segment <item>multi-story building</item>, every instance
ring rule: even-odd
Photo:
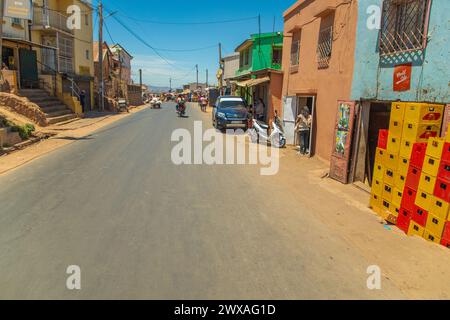
[[[299,144],[298,138],[294,133],[295,120],[304,107],[308,107],[309,111],[313,116],[309,147],[310,154],[314,154],[330,162],[332,146],[334,142],[333,138],[338,100],[346,100],[350,98],[354,62],[355,34],[357,19],[357,1],[337,0],[313,0],[309,1],[298,1],[284,12],[285,28],[283,63],[284,78],[283,83],[283,117],[288,144]]]
[[[273,118],[275,110],[279,110],[281,103],[283,75],[281,71],[283,40],[283,36],[281,32],[269,33],[253,34],[236,48],[235,52],[239,53],[239,67],[232,81],[238,88],[237,93],[246,99],[250,105],[257,100],[262,99],[265,105],[265,119],[268,121]]]
[[[330,175],[342,181],[369,181],[371,175],[379,129],[388,129],[392,101],[425,102],[447,104],[450,99],[448,84],[449,67],[447,61],[449,57],[448,44],[450,38],[447,13],[450,8],[450,2],[446,0],[365,0],[356,1],[336,0],[312,0],[308,1],[298,1],[284,13],[285,27],[285,49],[283,63],[284,78],[283,91],[284,98],[283,113],[286,134],[290,143],[297,143],[293,130],[296,117],[302,107],[307,105],[313,116],[313,125],[311,129],[311,152],[330,162]],[[345,122],[345,128],[340,127]]]
[[[234,53],[229,55],[222,58],[223,72],[222,78],[223,80],[223,85],[225,90],[223,90],[225,94],[231,94],[232,88],[231,81],[235,76],[237,71],[238,71],[240,64],[240,54],[236,52]]]
[[[41,49],[37,51],[37,70],[39,78],[48,88],[52,88],[62,100],[66,93],[76,97],[83,91],[85,95],[85,111],[93,109],[94,103],[94,67],[92,47],[93,43],[93,21],[92,16],[93,8],[87,1],[77,0],[33,0],[34,7],[33,18],[31,29],[31,41],[42,45]],[[66,10],[73,5],[77,5],[81,18],[80,25],[75,24],[72,28],[68,23],[69,15]],[[70,103],[72,108],[80,108],[76,104]],[[74,110],[79,114],[81,110]]]

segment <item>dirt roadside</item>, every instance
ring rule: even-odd
[[[79,119],[62,125],[55,125],[47,127],[36,127],[37,132],[52,135],[49,139],[43,140],[28,147],[0,157],[0,175],[19,167],[29,162],[53,151],[64,146],[74,142],[78,139],[86,136],[99,129],[146,108],[146,104],[141,106],[130,109],[130,113],[125,113],[117,114],[107,113]],[[22,122],[26,121],[21,116],[11,114],[10,116]]]

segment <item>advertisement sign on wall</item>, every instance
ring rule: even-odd
[[[406,91],[410,90],[411,84],[411,76],[412,66],[410,63],[408,64],[397,65],[394,69],[393,86],[393,91]]]

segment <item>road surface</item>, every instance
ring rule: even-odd
[[[388,280],[383,281],[383,290],[368,290],[366,269],[372,263],[314,215],[314,202],[301,197],[302,190],[291,190],[288,185],[281,185],[270,177],[262,177],[257,166],[243,166],[173,165],[170,155],[174,144],[170,141],[172,130],[184,127],[192,132],[194,120],[203,120],[204,127],[211,127],[210,115],[202,113],[196,108],[189,108],[187,118],[177,118],[172,104],[164,104],[161,110],[145,109],[0,177],[0,298],[51,299],[114,299],[218,299],[403,298],[402,292]],[[66,286],[66,268],[75,264],[81,268],[81,290],[68,290]]]

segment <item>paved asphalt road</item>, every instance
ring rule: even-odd
[[[91,135],[0,177],[0,298],[23,298],[27,299],[74,298],[227,299],[372,298],[402,297],[401,293],[387,281],[382,292],[371,291],[366,288],[366,269],[370,262],[350,249],[341,238],[330,233],[322,223],[311,214],[311,204],[300,203],[288,188],[271,183],[271,178],[260,176],[256,166],[174,166],[169,156],[173,145],[169,139],[173,130],[182,127],[192,131],[194,120],[204,120],[204,127],[210,127],[210,115],[190,108],[188,118],[177,118],[173,105],[165,104],[161,110],[146,109],[121,120]],[[81,269],[81,291],[71,291],[66,288],[66,267],[77,264]]]

